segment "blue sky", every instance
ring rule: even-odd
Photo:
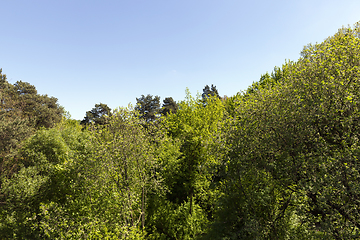
[[[231,96],[246,88],[263,74],[272,71],[275,66],[280,66],[287,60],[298,60],[300,52],[305,45],[322,41],[343,26],[351,25],[360,20],[360,0],[269,1],[261,0],[246,1],[176,0],[104,0],[100,1],[90,0],[2,0],[0,6],[1,11],[0,66],[11,84],[19,80],[34,84],[40,94],[46,94],[58,98],[60,104],[76,119],[82,119],[87,111],[91,110],[96,103],[106,103],[112,108],[136,103],[136,98],[146,94],[158,95],[163,99],[171,96],[177,101],[184,99],[186,86],[195,95],[197,91],[201,92],[205,85],[215,84],[220,94]]]

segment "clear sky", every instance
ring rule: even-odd
[[[82,119],[87,111],[91,110],[96,103],[106,103],[112,108],[136,103],[136,98],[143,94],[159,95],[162,101],[165,97],[173,97],[176,101],[184,99],[186,86],[195,95],[197,91],[201,92],[205,85],[215,84],[220,94],[231,96],[239,91],[244,90],[253,82],[259,80],[261,74],[272,71],[275,66],[280,66],[287,60],[297,60],[303,47],[309,43],[322,42],[325,38],[334,34],[343,26],[351,25],[360,20],[360,0],[307,0],[303,1],[279,0],[255,0],[249,1],[235,0],[101,0],[1,0],[0,5],[0,67],[7,76],[10,84],[20,80],[34,84],[40,94],[46,94],[58,98],[60,104],[76,119]]]

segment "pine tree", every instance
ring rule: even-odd
[[[137,107],[136,105],[135,110],[139,111],[140,115],[140,118],[146,119],[146,123],[147,122],[155,121],[158,117],[159,112],[160,114],[160,97],[158,96],[153,97],[153,96],[149,94],[145,97],[143,94],[140,98],[136,98],[137,102]]]
[[[110,116],[109,117],[112,115],[111,110],[111,108],[106,105],[108,104],[99,103],[101,104],[96,104],[94,108],[90,111],[87,111],[85,116],[83,120],[81,122],[82,125],[87,125],[91,123],[93,123],[96,125],[105,125],[106,123],[106,116]]]
[[[168,97],[163,100],[164,103],[161,110],[161,114],[165,116],[171,113],[176,113],[178,109],[178,105],[177,104],[173,99],[172,97]]]
[[[210,89],[209,85],[206,85],[204,89],[203,90],[202,98],[205,103],[209,97],[210,99],[210,96],[215,96],[220,99],[221,99],[220,95],[219,95],[218,91],[214,85],[212,84]]]

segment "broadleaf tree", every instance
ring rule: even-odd
[[[222,201],[215,232],[219,233],[218,240],[227,237],[231,239],[289,239],[358,239],[360,232],[359,218],[359,186],[357,180],[360,176],[359,160],[359,111],[360,47],[358,23],[354,28],[342,28],[338,33],[319,44],[307,46],[302,53],[302,57],[296,62],[287,62],[280,70],[286,73],[276,84],[259,88],[244,97],[237,98],[236,117],[229,128],[228,144],[232,148],[228,155],[227,170],[227,179],[224,185],[225,196]],[[232,212],[237,215],[225,214]]]
[[[169,115],[166,119],[166,126],[170,135],[181,142],[180,150],[183,155],[178,167],[178,171],[173,178],[174,182],[171,189],[172,195],[169,196],[172,201],[179,204],[189,201],[189,212],[192,213],[195,198],[196,203],[202,208],[211,211],[211,202],[215,199],[213,194],[217,191],[213,183],[213,176],[218,166],[218,157],[214,151],[215,147],[220,147],[218,141],[221,135],[221,127],[223,112],[224,111],[222,102],[216,97],[209,97],[206,109],[203,105],[202,99],[198,96],[197,98],[192,97],[188,89],[186,90],[186,99],[179,103],[179,109],[176,114]]]

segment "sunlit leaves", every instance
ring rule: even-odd
[[[246,196],[242,204],[233,206],[238,208],[256,201],[259,197],[265,199],[266,195],[271,196],[270,192],[263,196],[246,189],[256,180],[246,181],[248,172],[254,169],[271,175],[266,185],[275,187],[273,191],[277,192],[272,210],[276,210],[269,222],[285,219],[287,214],[301,220],[308,238],[319,236],[330,238],[358,238],[360,213],[356,210],[359,206],[358,181],[360,175],[359,160],[359,119],[360,41],[356,34],[358,30],[342,29],[338,33],[319,44],[307,46],[302,53],[302,57],[296,62],[289,62],[283,65],[281,72],[285,72],[278,84],[256,89],[246,96],[237,98],[235,113],[237,117],[229,132],[229,142],[232,147],[229,156],[229,177],[226,188],[228,196]],[[301,229],[295,226],[289,227],[280,226],[273,229],[277,239],[286,238],[287,234],[297,232]],[[266,228],[266,224],[260,224],[257,231],[263,231],[264,237],[273,235]],[[245,224],[233,219],[233,223],[241,224],[238,227],[251,232],[251,228],[247,228]],[[264,217],[254,215],[247,221],[258,221]],[[271,211],[264,209],[263,210],[271,215]],[[286,206],[287,198],[290,204]],[[281,237],[281,231],[285,234]]]

